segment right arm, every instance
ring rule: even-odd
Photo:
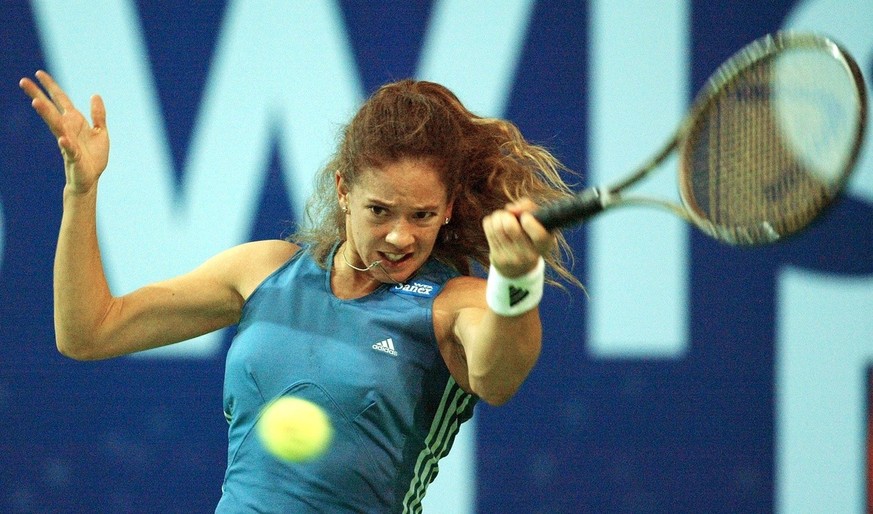
[[[213,331],[238,321],[244,301],[236,285],[237,279],[232,273],[233,252],[221,253],[189,274],[143,287],[124,296],[112,297],[105,275],[97,242],[95,217],[96,191],[80,196],[65,190],[63,212],[54,265],[54,319],[57,348],[63,355],[80,360],[91,360],[111,357],[174,343]]]
[[[56,340],[59,352],[72,358],[84,360],[107,358],[165,345],[198,336],[237,322],[245,299],[263,279],[296,251],[296,247],[283,241],[266,241],[241,245],[219,254],[188,274],[144,287],[121,297],[112,296],[104,272],[97,239],[96,212],[98,181],[108,162],[109,143],[104,104],[98,95],[91,99],[92,127],[47,73],[40,71],[35,75],[45,90],[29,79],[21,79],[20,86],[32,99],[32,105],[56,137],[64,160],[66,182],[63,194],[63,211],[54,265],[54,295]]]
[[[145,286],[123,296],[115,297],[110,293],[104,273],[93,227],[93,216],[83,216],[79,225],[80,210],[93,213],[90,199],[65,199],[64,213],[55,262],[54,286],[56,342],[60,353],[78,360],[103,359],[166,345],[199,336],[238,322],[246,299],[264,278],[293,255],[297,247],[285,241],[262,241],[242,244],[218,254],[187,274]]]

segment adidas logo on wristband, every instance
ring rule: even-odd
[[[486,285],[486,303],[493,312],[502,316],[516,316],[534,309],[539,303],[543,294],[545,263],[541,256],[535,267],[529,272],[521,277],[509,278],[502,275],[494,266],[490,267]]]
[[[519,303],[526,298],[530,294],[529,290],[521,288],[511,285],[509,285],[509,306],[513,307]]]

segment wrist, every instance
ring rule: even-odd
[[[89,187],[68,182],[64,185],[63,192],[63,198],[83,198],[96,196],[96,189],[97,191],[96,183]]]
[[[522,276],[513,278],[505,277],[492,265],[489,270],[486,286],[486,302],[492,311],[502,316],[517,316],[536,308],[541,300],[543,293],[545,265],[544,260],[541,256],[534,269]]]

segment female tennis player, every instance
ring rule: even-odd
[[[448,452],[459,425],[470,417],[478,398],[494,406],[507,402],[523,383],[540,355],[542,334],[538,309],[548,264],[550,277],[575,281],[562,260],[568,248],[562,236],[547,232],[531,214],[537,205],[570,195],[559,174],[562,165],[544,148],[528,143],[511,122],[475,116],[447,89],[435,83],[405,80],[383,86],[368,99],[346,127],[334,157],[321,171],[302,226],[289,240],[256,241],[229,248],[188,273],[114,297],[104,274],[96,233],[96,205],[99,178],[108,164],[109,140],[104,104],[99,96],[91,98],[91,125],[46,72],[19,84],[58,141],[67,175],[54,273],[55,322],[58,351],[80,361],[109,358],[186,340],[236,323],[239,330],[227,354],[224,407],[229,426],[228,464],[217,512],[419,512],[426,488],[436,475],[438,460]],[[252,433],[263,406],[281,396],[297,396],[316,403],[327,412],[335,429],[329,451],[314,461],[292,464],[270,457]],[[478,265],[487,270],[487,279],[474,276]]]

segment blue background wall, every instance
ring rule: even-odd
[[[866,76],[873,76],[873,5],[868,0],[603,2],[217,2],[0,2],[0,411],[0,511],[209,512],[217,501],[226,460],[226,427],[220,407],[227,331],[168,351],[87,364],[64,359],[53,348],[51,278],[53,248],[60,217],[63,174],[57,147],[16,83],[40,67],[53,72],[83,110],[91,92],[106,98],[114,153],[101,189],[100,221],[108,274],[117,293],[189,268],[222,248],[247,240],[282,236],[309,190],[308,178],[330,153],[334,132],[366,94],[385,81],[416,75],[445,82],[475,111],[512,118],[529,138],[548,146],[587,182],[617,176],[649,155],[671,131],[691,97],[720,62],[755,37],[787,26],[827,31],[854,52]],[[633,212],[611,215],[569,233],[577,257],[575,273],[590,286],[590,300],[578,291],[549,291],[543,303],[546,342],[541,361],[518,396],[502,408],[479,407],[456,466],[445,468],[431,511],[464,509],[482,512],[863,512],[865,501],[865,444],[873,344],[873,168],[869,143],[845,198],[810,230],[776,247],[749,250],[723,247],[664,215]]]

